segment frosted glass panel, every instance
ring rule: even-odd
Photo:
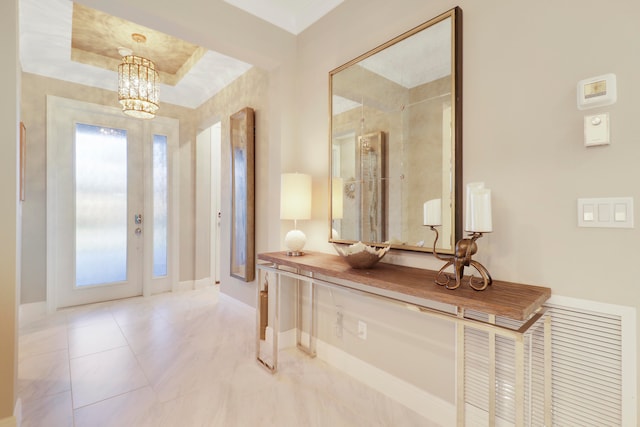
[[[127,135],[125,130],[115,129],[82,124],[76,124],[75,149],[76,254],[76,286],[84,286],[124,281],[127,277]]]
[[[168,208],[167,185],[167,175],[168,171],[167,162],[167,137],[160,135],[154,135],[153,146],[153,202],[154,206],[153,217],[153,277],[161,277],[167,275],[167,212]]]

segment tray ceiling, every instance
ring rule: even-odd
[[[156,31],[67,0],[20,0],[20,59],[23,71],[35,74],[113,91],[117,91],[117,67],[120,62],[119,47],[129,48],[136,54],[154,61],[159,72],[161,101],[195,109],[253,66],[252,65]],[[226,2],[296,35],[344,1],[342,0],[218,0]],[[132,40],[132,33],[143,34],[147,39],[146,43],[139,44]],[[195,14],[198,7],[193,7]]]
[[[151,29],[66,0],[20,0],[20,59],[23,71],[48,77],[113,91],[117,91],[117,67],[120,62],[119,47],[130,48],[134,54],[146,57],[155,62],[160,75],[160,101],[192,108],[196,108],[249,69],[252,65],[189,43]],[[147,39],[146,43],[138,44],[131,37],[133,33],[143,34]]]

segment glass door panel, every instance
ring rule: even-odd
[[[153,278],[167,276],[167,243],[168,239],[167,232],[168,208],[168,178],[167,137],[163,135],[154,135],[153,140]]]
[[[75,174],[76,286],[79,287],[127,281],[127,187],[127,134],[126,130],[82,124],[76,124],[75,147]]]

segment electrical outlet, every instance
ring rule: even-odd
[[[336,320],[335,329],[336,337],[341,338],[342,338],[343,334],[343,314],[340,307],[338,310],[336,313]]]
[[[367,324],[363,321],[359,320],[358,323],[358,337],[361,339],[366,340],[367,338]]]

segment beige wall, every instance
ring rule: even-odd
[[[464,183],[482,180],[493,192],[493,212],[494,232],[480,240],[478,258],[497,279],[550,286],[554,294],[636,307],[640,306],[640,287],[632,269],[640,254],[638,216],[635,229],[589,229],[576,227],[576,201],[577,197],[633,196],[637,207],[640,202],[640,140],[636,117],[640,92],[637,76],[640,65],[638,52],[640,3],[620,0],[606,2],[563,1],[521,2],[453,0],[421,1],[349,0],[337,8],[335,12],[304,32],[298,39],[298,120],[309,141],[320,141],[327,136],[327,75],[328,71],[414,26],[459,4],[463,11],[463,110]],[[609,107],[583,112],[576,109],[576,81],[611,72],[618,75],[618,103]],[[608,111],[611,116],[611,146],[588,148],[583,147],[583,116],[594,111]],[[312,224],[307,224],[308,247],[329,252],[333,251],[326,242],[327,210],[315,207]],[[300,160],[307,171],[320,181],[325,176],[328,164],[327,150],[308,143]],[[388,257],[390,261],[430,268],[442,265],[429,255],[399,254]],[[324,186],[313,195],[316,199],[328,197]],[[373,310],[363,309],[362,316],[375,317]]]
[[[2,202],[0,213],[0,365],[0,422],[12,415],[16,397],[17,355],[17,309],[19,274],[18,266],[20,261],[19,255],[20,239],[19,234],[20,224],[18,196],[18,149],[19,104],[20,80],[18,63],[17,10],[17,0],[10,0],[3,3],[0,19],[0,50],[3,54],[5,66],[0,70],[0,87],[3,95],[0,99],[0,157],[2,164],[0,168],[0,198]]]
[[[221,290],[226,293],[250,305],[255,305],[255,281],[247,283],[230,276],[231,185],[230,116],[245,107],[251,107],[255,114],[255,160],[256,231],[255,242],[256,253],[267,251],[269,247],[267,240],[268,227],[262,214],[263,208],[274,198],[269,196],[269,174],[277,170],[278,165],[268,162],[269,152],[278,150],[273,148],[274,141],[269,138],[269,74],[255,66],[246,73],[213,97],[201,105],[197,110],[198,129],[203,130],[218,121],[221,122],[221,212],[221,246],[220,250]],[[208,261],[209,252],[203,250],[197,254],[199,261]]]

